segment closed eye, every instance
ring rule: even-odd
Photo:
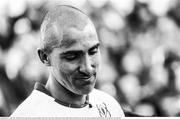
[[[66,60],[71,61],[76,59],[77,57],[77,55],[71,54],[72,55],[68,55],[64,57]]]
[[[89,55],[93,55],[97,53],[99,48],[99,44],[100,46],[99,42],[98,44],[89,49],[89,53],[88,51]]]
[[[71,51],[61,54],[61,57],[66,60],[68,61],[72,61],[78,59],[82,53],[77,51],[78,52],[74,51]]]

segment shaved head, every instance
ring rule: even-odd
[[[46,66],[50,66],[50,72],[52,76],[51,82],[46,84],[54,88],[54,87],[58,87],[58,89],[53,91],[59,95],[62,92],[68,95],[71,92],[74,96],[74,94],[79,97],[89,93],[93,90],[97,78],[96,73],[98,69],[100,61],[100,54],[99,47],[100,43],[98,39],[96,30],[93,24],[86,14],[85,14],[80,10],[71,6],[56,6],[48,11],[41,26],[41,41],[42,39],[41,45],[41,49],[38,49],[38,54],[40,59]],[[60,89],[59,87],[64,87]]]
[[[59,5],[55,7],[54,7],[47,12],[41,25],[41,50],[42,48],[45,52],[50,53],[53,47],[57,47],[61,45],[60,44],[63,38],[65,33],[64,33],[66,29],[70,28],[74,28],[79,30],[83,30],[86,26],[86,25],[90,23],[94,26],[90,20],[87,15],[80,10],[74,7],[65,5]]]

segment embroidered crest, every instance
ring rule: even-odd
[[[96,105],[97,108],[99,112],[99,115],[102,117],[111,117],[111,115],[105,103],[101,103],[103,104]]]

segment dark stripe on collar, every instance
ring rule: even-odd
[[[89,104],[89,103],[84,102],[86,103],[81,105],[71,104],[67,103],[57,99],[55,99],[55,103],[56,102],[64,106],[72,108],[82,108]]]
[[[55,100],[54,101],[61,105],[68,107],[75,108],[80,108],[84,107],[89,104],[88,100],[89,102],[89,96],[87,95],[85,104],[81,105],[71,104],[61,101],[53,97]],[[50,93],[45,87],[46,86],[41,83],[37,82],[36,82],[34,88],[34,89],[44,93],[47,94],[47,95],[52,97]]]

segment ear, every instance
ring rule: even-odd
[[[46,66],[50,66],[51,64],[50,65],[50,60],[47,53],[43,50],[41,49],[37,49],[38,55],[42,63],[46,65]]]

